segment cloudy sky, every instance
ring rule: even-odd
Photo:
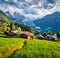
[[[60,12],[60,0],[0,0],[0,10],[2,10],[4,12],[9,11],[13,17],[13,13],[16,12],[20,14],[21,15],[23,15],[27,18],[32,20],[33,19],[41,18],[49,14],[51,14],[55,12]],[[26,20],[27,20],[27,19],[26,18]]]

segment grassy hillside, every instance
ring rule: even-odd
[[[14,51],[22,48],[24,42],[25,41],[17,38],[1,38],[0,36],[0,58],[6,58],[11,55]]]
[[[0,58],[8,58],[9,57],[9,58],[60,58],[60,42],[55,42],[55,41],[47,41],[47,40],[37,40],[37,39],[34,39],[34,40],[24,40],[24,39],[20,39],[20,38],[0,38]],[[26,42],[25,41],[26,41]],[[25,42],[25,43],[24,42]]]
[[[60,42],[55,42],[51,41],[39,40],[41,41],[37,40],[28,40],[24,47],[23,46],[22,50],[19,50],[14,53],[11,57],[12,58],[60,58]]]

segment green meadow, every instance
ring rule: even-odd
[[[4,38],[0,37],[0,58],[60,58],[60,41],[55,41],[41,40],[35,39],[31,40],[27,40],[20,38]]]
[[[24,41],[22,38],[22,40],[17,38],[1,38],[0,36],[0,58],[8,58],[9,55],[10,57],[11,53],[12,55],[14,51],[20,49],[22,49],[22,47],[24,44],[23,45]]]

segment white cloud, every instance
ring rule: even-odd
[[[0,8],[0,10],[4,12],[5,12],[9,9],[5,7],[4,7],[1,3]]]
[[[56,3],[60,3],[60,0],[56,0]]]
[[[17,2],[19,0],[3,0],[7,2],[14,1],[12,2]]]
[[[34,27],[38,30],[42,29],[38,26],[36,26]]]
[[[10,0],[3,0],[7,2]]]
[[[24,0],[27,2],[31,2],[33,0]]]
[[[34,18],[38,16],[31,14],[30,14],[25,14],[24,16],[32,20],[32,19],[36,19]]]
[[[24,19],[23,22],[25,22],[29,19]]]
[[[17,2],[17,0],[13,0],[13,2]]]
[[[4,4],[0,4],[0,10],[3,10],[5,12],[6,11],[9,10],[11,14],[13,15],[14,12],[17,12],[23,15],[26,16],[27,19],[24,19],[26,20],[29,19],[30,20],[31,19],[32,20],[33,19],[41,18],[49,14],[52,14],[53,12],[56,12],[59,11],[60,12],[60,0],[56,0],[56,3],[55,4],[52,4],[52,3],[48,3],[48,1],[47,0],[36,0],[36,1],[35,0],[25,0],[26,2],[21,2],[20,1],[18,2],[18,0],[10,0],[10,1],[14,1],[17,4],[17,6],[16,5],[9,5],[9,4],[6,4],[7,7],[6,8]],[[47,9],[46,8],[44,8],[43,4],[44,5],[44,3],[47,3],[48,6],[47,6]],[[9,1],[9,0],[5,0],[5,1]],[[38,3],[36,4],[36,2]],[[26,5],[28,5],[27,7]],[[52,8],[50,8],[51,6]],[[17,7],[18,6],[18,7]],[[26,7],[25,6],[26,6]],[[53,7],[52,6],[53,6]],[[28,12],[28,13],[27,13]]]
[[[24,11],[24,9],[20,9],[13,6],[9,6],[11,7],[8,7],[9,11],[13,12],[11,13],[17,12],[21,14],[22,14],[26,13]]]

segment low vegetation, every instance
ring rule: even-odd
[[[24,44],[23,45],[24,41],[23,39],[15,38],[1,38],[0,36],[0,58],[6,58],[12,54],[15,50],[22,49],[22,48]]]
[[[0,38],[0,58],[60,58],[60,41],[56,42],[58,41],[53,41],[43,40],[39,40],[35,39],[31,40],[27,40],[16,38]]]
[[[37,41],[39,40],[28,40],[24,47],[20,50],[16,51],[15,53],[10,56],[10,58],[60,58],[60,42],[47,41],[43,40]]]

